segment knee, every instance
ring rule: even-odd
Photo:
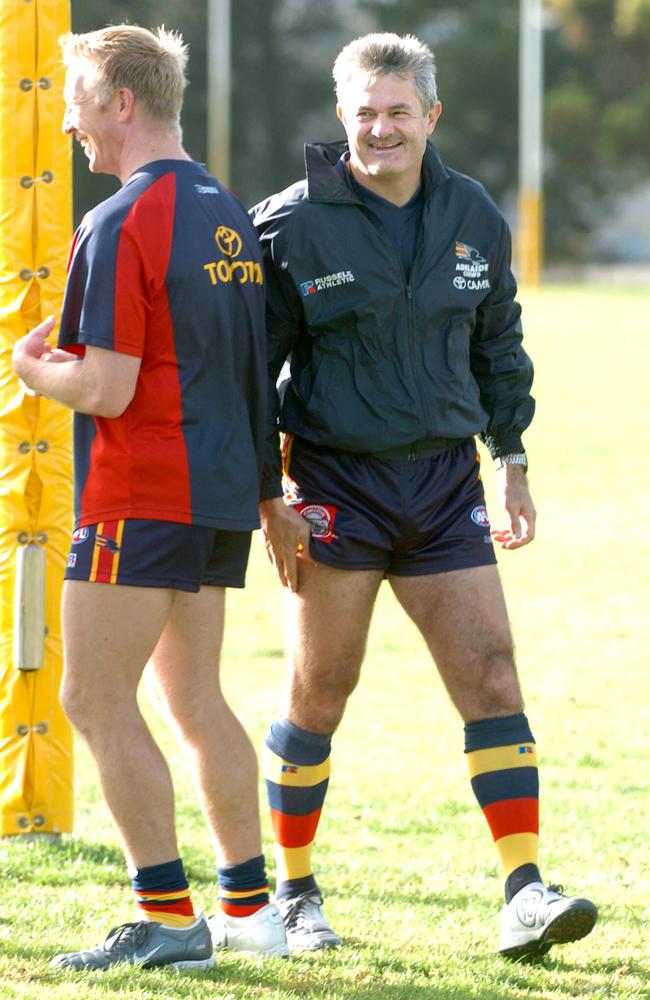
[[[186,691],[182,693],[177,692],[166,698],[166,709],[174,724],[185,739],[192,742],[208,732],[212,733],[219,732],[223,726],[226,716],[230,717],[233,713],[223,698],[222,694],[213,692],[200,697],[196,692]]]
[[[333,733],[338,726],[344,714],[348,699],[357,686],[359,675],[359,665],[349,663],[330,666],[329,670],[302,669],[293,671],[290,686],[290,716],[301,720],[300,725],[309,731],[327,734]]]
[[[95,708],[87,690],[84,685],[67,678],[62,685],[60,693],[60,702],[66,716],[75,729],[85,735],[92,724]]]
[[[514,659],[514,653],[511,645],[505,645],[500,648],[496,648],[486,653],[483,658],[480,689],[478,693],[482,709],[486,716],[494,714],[504,715],[517,714],[523,710],[523,702]]]
[[[98,691],[85,682],[68,676],[61,687],[60,702],[65,714],[75,729],[88,739],[97,734],[114,729],[118,719],[121,726],[128,723],[130,705],[117,698],[117,692],[106,693]],[[138,709],[134,700],[133,707]]]

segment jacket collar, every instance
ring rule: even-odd
[[[335,168],[341,156],[349,149],[346,142],[306,144],[304,148],[308,199],[313,202],[344,203],[358,203],[358,199],[351,187],[345,183]],[[449,174],[443,164],[437,151],[432,143],[428,142],[423,159],[422,174],[425,200],[431,195],[434,189],[449,178]]]

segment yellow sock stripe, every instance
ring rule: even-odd
[[[140,900],[157,900],[168,899],[179,900],[190,897],[192,891],[189,888],[163,892],[158,892],[139,890],[134,890],[137,898]]]
[[[136,919],[139,920],[145,919],[171,927],[187,927],[194,923],[197,919],[196,915],[188,916],[177,914],[143,909],[138,911]]]
[[[115,584],[116,582],[119,566],[121,554],[121,546],[124,530],[125,520],[121,518],[118,522],[118,526],[115,540],[118,547],[118,551],[113,556],[112,570],[111,574],[110,583]]]
[[[269,888],[268,884],[264,884],[255,889],[244,891],[237,891],[227,890],[220,886],[219,889],[219,896],[226,899],[244,899],[253,897],[263,893],[268,892]]]
[[[266,779],[280,785],[295,787],[310,787],[318,784],[330,777],[331,769],[330,758],[317,765],[296,765],[289,761],[283,760],[266,746],[263,755],[263,772]]]
[[[94,547],[93,556],[89,578],[90,583],[96,581],[97,568],[101,550],[99,546],[95,543]],[[96,535],[103,533],[104,525],[104,521],[97,524]]]
[[[537,767],[537,755],[534,743],[520,743],[511,745],[474,751],[466,754],[470,778],[486,773],[520,767]],[[521,752],[521,748],[525,748],[525,752]]]
[[[505,877],[522,865],[527,864],[537,865],[538,855],[538,835],[531,833],[520,833],[503,837],[496,841],[496,846],[502,865]]]
[[[276,859],[277,881],[280,882],[289,879],[294,879],[306,877],[312,873],[311,854],[311,844],[300,848],[282,848],[278,846],[276,850]]]

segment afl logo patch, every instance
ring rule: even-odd
[[[89,535],[88,528],[84,527],[75,530],[72,535],[72,544],[75,545],[83,543],[87,539]]]
[[[478,526],[482,528],[489,528],[490,524],[486,507],[481,505],[474,508],[470,515],[473,522]]]
[[[321,541],[329,542],[335,537],[332,530],[337,511],[335,507],[317,504],[299,504],[294,507],[309,524],[312,538]]]

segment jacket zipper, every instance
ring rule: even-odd
[[[426,433],[433,433],[433,427],[429,432],[430,422],[428,418],[429,412],[423,387],[419,380],[416,353],[415,325],[413,313],[413,301],[412,286],[407,276],[399,253],[392,240],[388,231],[378,217],[362,203],[358,202],[359,207],[374,225],[381,230],[392,249],[399,270],[401,274],[408,304],[408,327],[409,355],[414,383],[417,387],[420,398],[421,413]],[[416,451],[410,451],[407,456],[408,461],[416,461]],[[415,265],[417,258],[417,250],[412,264]]]

